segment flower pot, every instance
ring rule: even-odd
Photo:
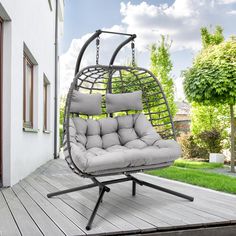
[[[218,153],[210,153],[209,160],[210,163],[224,163],[224,158],[225,158],[224,154]]]

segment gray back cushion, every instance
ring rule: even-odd
[[[136,91],[131,93],[113,94],[106,94],[106,109],[107,113],[111,113],[115,112],[131,110],[141,110],[143,109],[142,100],[142,91]]]
[[[80,113],[88,115],[100,115],[102,111],[101,106],[102,99],[102,95],[100,94],[87,94],[81,93],[78,91],[77,90],[73,90],[72,98],[71,102],[71,106],[70,111],[74,113]]]
[[[152,145],[161,138],[155,129],[147,119],[144,114],[132,114],[134,115],[118,116],[114,118],[109,117],[98,120],[93,120],[91,119],[85,120],[79,117],[70,118],[76,132],[70,132],[75,135],[75,140],[81,144],[87,149],[96,148],[101,148],[105,149],[109,148],[113,146],[121,145],[130,148],[141,148]]]

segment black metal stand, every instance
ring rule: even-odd
[[[99,206],[102,201],[103,196],[105,192],[109,192],[111,190],[107,187],[102,187],[104,188],[101,188],[100,192],[99,197],[92,213],[88,222],[87,227],[86,225],[86,230],[90,230],[95,216]]]
[[[136,194],[136,182],[134,181],[132,181],[132,196],[135,196]]]
[[[171,194],[188,200],[191,201],[195,200],[194,199],[193,197],[177,192],[160,186],[149,183],[145,181],[140,180],[130,175],[127,175],[132,181],[142,186],[147,186],[157,190]],[[134,190],[133,188],[133,192],[134,194]],[[133,187],[134,189],[134,184]]]
[[[128,174],[125,178],[123,178],[111,180],[101,182],[94,178],[91,179],[94,183],[82,186],[56,192],[47,194],[48,199],[49,198],[60,195],[73,192],[91,188],[95,187],[99,187],[99,196],[95,206],[86,227],[86,230],[90,230],[95,216],[99,207],[99,206],[102,202],[102,199],[105,192],[110,192],[110,188],[106,186],[108,185],[122,182],[131,181],[132,181],[132,196],[136,196],[136,184],[143,186],[143,185],[161,191],[180,197],[186,199],[193,202],[194,198],[192,197],[175,191],[156,185],[152,184],[148,182],[140,180]]]

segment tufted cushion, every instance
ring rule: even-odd
[[[102,111],[101,106],[102,99],[102,95],[100,94],[88,94],[80,93],[79,91],[75,90],[73,90],[71,104],[70,111],[76,113],[80,113],[88,115],[100,115]]]
[[[77,134],[86,134],[87,130],[88,122],[85,120],[79,117],[74,117],[76,118],[73,118],[74,127],[75,127]]]
[[[102,148],[102,140],[100,136],[101,135],[94,135],[90,136],[87,136],[86,150],[87,149],[89,149],[95,147]]]
[[[179,145],[173,140],[162,140],[159,134],[155,130],[147,119],[144,114],[132,114],[134,115],[120,116],[113,118],[106,118],[99,120],[94,120],[90,119],[86,120],[77,117],[70,119],[70,132],[71,142],[73,143],[71,152],[73,157],[73,161],[78,165],[81,170],[88,173],[92,173],[104,171],[109,171],[115,168],[131,168],[140,166],[156,165],[159,163],[164,163],[171,162],[177,158],[178,158],[181,152]],[[81,162],[77,159],[81,159]]]
[[[131,110],[141,110],[143,109],[142,100],[142,91],[136,91],[131,93],[113,94],[106,94],[106,107],[107,113],[111,113],[115,112]]]
[[[148,145],[153,145],[155,141],[161,139],[160,135],[158,134],[151,124],[146,118],[144,115],[140,115],[136,114],[138,115],[134,115],[134,128],[137,134],[140,138],[143,141]]]
[[[73,126],[76,131],[75,136],[76,141],[84,145],[88,149],[95,147],[101,148],[105,149],[115,145],[121,145],[134,148],[143,148],[144,146],[151,145],[156,141],[161,138],[156,132],[150,123],[146,118],[144,114],[132,114],[134,115],[120,116],[113,118],[108,117],[100,120],[96,120],[90,119],[86,120],[78,117],[73,118]]]
[[[119,126],[119,129],[132,128],[134,127],[134,116],[132,115],[128,115],[124,116],[119,116],[116,118],[118,122]]]
[[[120,145],[119,137],[117,133],[115,132],[107,134],[106,134],[102,136],[102,138],[103,148],[105,149],[115,145]]]
[[[108,117],[109,118],[106,118],[99,120],[100,125],[101,129],[101,135],[109,134],[110,133],[117,132],[118,126],[117,119]]]
[[[84,146],[85,146],[87,142],[87,138],[85,134],[86,134],[87,130],[87,122],[83,119],[78,117],[74,117],[76,118],[73,118],[73,126],[75,130],[75,137],[76,141],[80,143]]]
[[[135,140],[139,138],[136,133],[134,129],[135,128],[122,128],[124,129],[119,129],[118,133],[120,137],[121,144],[124,145],[128,142]]]
[[[147,146],[147,144],[141,140],[139,139],[134,139],[136,140],[132,140],[126,143],[125,146],[126,147],[131,149],[132,148],[136,148],[141,149]]]
[[[87,122],[87,130],[86,135],[90,136],[93,135],[100,135],[100,126],[98,122],[98,121],[92,119],[88,119]]]

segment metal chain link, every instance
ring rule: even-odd
[[[96,40],[96,63],[98,66],[99,62],[99,55],[100,41],[100,37],[98,36]]]
[[[135,44],[133,39],[131,43],[132,57],[132,66],[135,67]]]

